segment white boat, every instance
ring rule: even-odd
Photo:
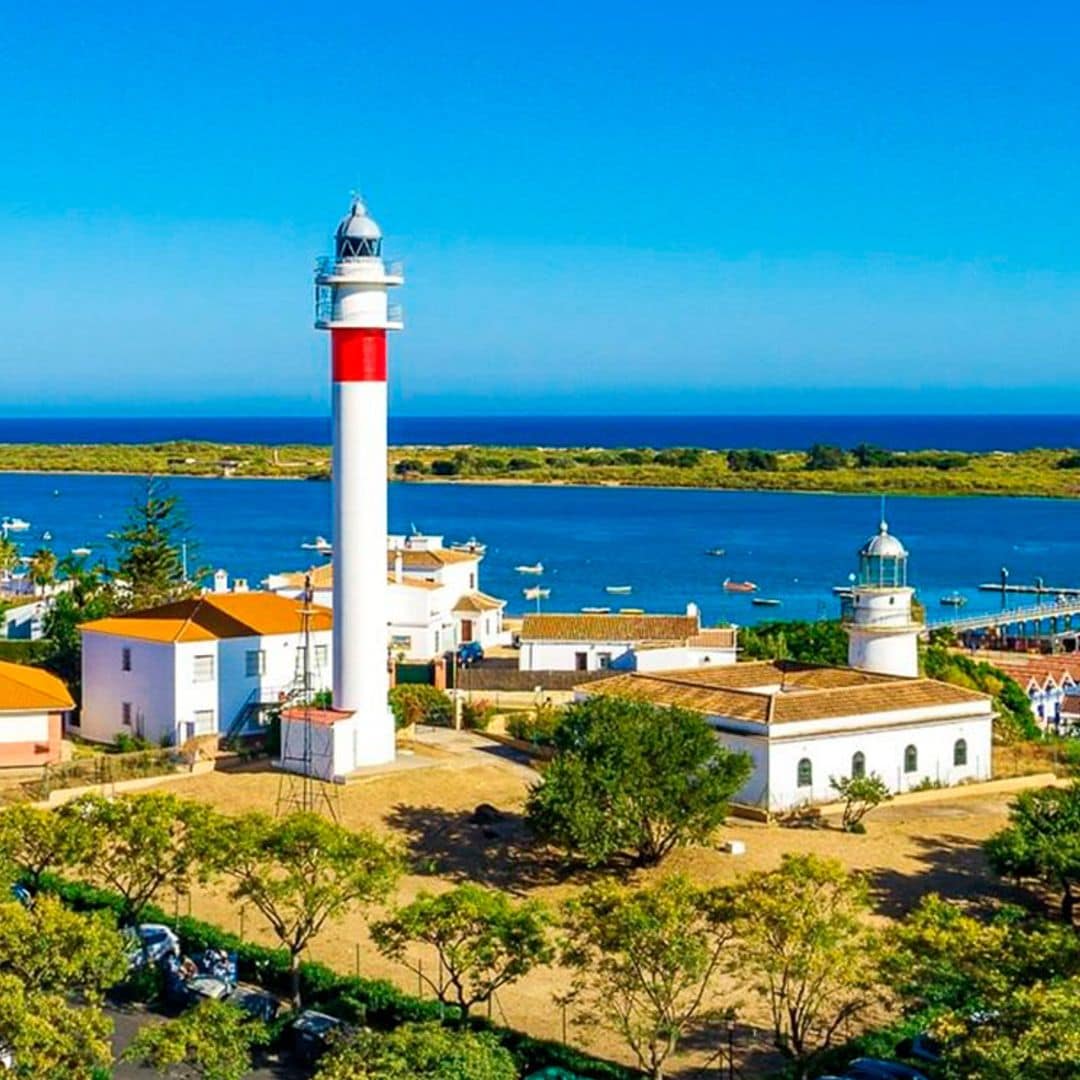
[[[582,614],[609,614],[611,611],[610,607],[584,607],[580,609]]]
[[[4,517],[0,522],[0,531],[7,532],[24,532],[30,529],[30,523],[18,517]]]
[[[474,537],[470,537],[467,541],[450,545],[452,550],[481,556],[486,554],[487,548],[485,544],[479,541]]]
[[[330,554],[332,551],[332,545],[328,540],[321,536],[316,536],[313,542],[305,542],[300,547],[305,550],[313,550],[323,554]]]
[[[632,593],[632,586],[628,585],[607,585],[604,590],[609,594],[624,595]]]
[[[544,588],[539,586],[536,586],[523,589],[523,594],[526,599],[533,600],[545,599],[549,597],[551,592],[550,588]]]
[[[46,542],[53,540],[53,535],[49,530],[45,530],[42,534],[41,539]]]
[[[71,549],[71,554],[78,557],[88,557],[91,553],[91,549],[87,547],[84,546]]]
[[[541,575],[544,571],[544,567],[542,563],[539,562],[532,565],[519,565],[515,567],[515,571],[522,574]]]

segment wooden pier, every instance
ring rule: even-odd
[[[1080,587],[1049,586],[1039,583],[1031,585],[992,583],[983,583],[978,586],[979,591],[1008,594],[1080,596]]]

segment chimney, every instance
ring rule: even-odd
[[[697,620],[699,628],[700,630],[700,610],[697,604],[693,602],[691,602],[686,605],[686,616]]]
[[[213,576],[213,589],[214,593],[223,593],[228,592],[228,575],[225,569],[217,569]]]
[[[402,583],[404,574],[404,562],[402,550],[400,548],[395,551],[394,570],[394,579],[396,583]]]
[[[239,577],[234,579],[233,590],[234,593],[245,593],[249,591],[248,579]]]

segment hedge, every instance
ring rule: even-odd
[[[361,1022],[377,1030],[390,1030],[406,1022],[459,1020],[458,1009],[405,993],[388,981],[339,974],[320,962],[306,961],[300,965],[301,993],[306,1004],[350,1022]],[[196,953],[212,947],[236,953],[240,980],[256,983],[285,998],[291,994],[288,951],[243,941],[236,935],[190,916],[176,918],[152,905],[143,910],[143,921],[173,925],[185,953]],[[565,1070],[585,1080],[639,1080],[641,1072],[593,1057],[561,1043],[543,1040],[476,1018],[469,1021],[476,1029],[490,1030],[513,1055],[525,1075],[551,1068]],[[46,874],[40,888],[58,896],[71,908],[82,911],[111,910],[119,919],[124,903],[117,893]]]

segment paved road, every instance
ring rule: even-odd
[[[123,1010],[109,1007],[106,1012],[114,1020],[115,1030],[113,1039],[114,1057],[118,1058],[123,1049],[128,1045],[141,1026],[160,1018],[142,1009]],[[247,1080],[306,1080],[311,1074],[283,1064],[272,1064],[246,1073]],[[161,1075],[152,1069],[128,1064],[117,1065],[113,1073],[114,1080],[161,1080]],[[188,1068],[181,1067],[171,1070],[165,1075],[171,1080],[190,1080],[197,1075]]]

